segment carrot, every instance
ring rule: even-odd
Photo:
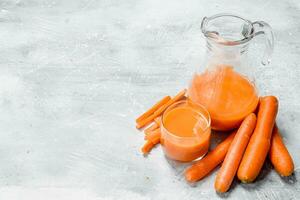
[[[151,141],[146,141],[146,142],[143,146],[141,150],[144,154],[146,154],[150,152],[154,145]]]
[[[185,89],[181,91],[177,94],[177,95],[164,105],[154,112],[154,114],[157,114],[157,116],[163,113],[163,111],[171,105],[184,97],[186,93],[186,89]]]
[[[145,135],[146,135],[150,133],[160,127],[158,125],[154,120],[154,123],[150,126],[144,130]]]
[[[217,145],[217,147],[207,154],[205,157],[198,161],[190,167],[185,171],[185,177],[187,181],[191,182],[195,182],[203,178],[208,174],[218,165],[224,160],[225,156],[230,145],[235,135],[235,132],[232,132],[224,141]]]
[[[158,109],[169,101],[171,98],[170,96],[166,96],[164,97],[154,105],[147,111],[137,118],[136,121],[137,123],[148,117],[152,114]]]
[[[217,192],[223,193],[227,191],[228,191],[237,171],[244,152],[255,127],[256,123],[256,116],[253,112],[244,119],[237,132],[232,142],[231,143],[225,158],[219,171],[216,177],[215,184],[215,188]]]
[[[161,117],[158,117],[154,119],[154,120],[158,126],[159,128],[161,124]]]
[[[161,135],[160,134],[155,137],[151,138],[151,142],[155,145],[159,143],[160,143],[160,139]]]
[[[136,128],[138,129],[142,128],[153,121],[156,117],[157,117],[162,113],[158,114],[160,113],[155,113],[151,115],[147,118],[137,123]]]
[[[270,146],[272,131],[275,121],[276,116],[278,111],[278,101],[276,97],[272,96],[268,96],[261,98],[260,103],[258,114],[256,127],[247,147],[239,167],[237,175],[239,179],[243,182],[251,182],[255,180],[259,173],[264,163],[266,157],[268,153]]]
[[[158,115],[153,114],[151,115],[147,118],[137,123],[136,128],[138,129],[142,128],[153,121]]]
[[[145,154],[149,153],[154,146],[160,142],[160,136],[158,137],[152,138],[151,140],[147,140],[147,141],[143,146],[141,150],[144,154]]]
[[[154,119],[154,122],[151,126],[144,130],[144,132],[146,135],[151,132],[155,130],[160,127],[160,123],[161,123],[160,117],[158,117]]]
[[[180,92],[173,98],[167,102],[167,103],[162,106],[151,115],[145,119],[141,120],[142,121],[137,122],[136,128],[139,129],[143,127],[151,122],[157,117],[161,115],[164,111],[164,110],[174,103],[183,98],[186,92],[186,89],[185,89]]]
[[[278,129],[277,125],[275,123],[273,130],[271,141],[271,145],[269,153],[269,157],[276,171],[282,176],[289,176],[293,173],[294,169],[294,164],[292,158],[283,142],[282,138]]]
[[[151,132],[146,135],[145,136],[145,140],[151,140],[151,142],[154,138],[159,137],[160,139],[161,133],[159,128]]]

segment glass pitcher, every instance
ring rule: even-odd
[[[212,128],[215,130],[229,130],[238,127],[244,118],[250,113],[255,111],[259,101],[258,92],[254,84],[253,69],[247,55],[249,46],[254,37],[261,34],[265,36],[266,40],[266,49],[262,58],[262,64],[265,65],[269,64],[271,55],[273,51],[273,46],[274,40],[271,27],[266,23],[262,21],[253,22],[231,14],[219,14],[211,17],[205,17],[201,24],[201,28],[206,40],[207,53],[203,64],[195,73],[190,83],[188,91],[188,97],[195,102],[204,105],[211,115]]]

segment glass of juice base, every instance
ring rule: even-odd
[[[164,152],[167,157],[174,160],[185,162],[192,161],[203,156],[207,153],[209,147],[210,141],[211,129],[210,125],[211,121],[210,116],[208,112],[204,107],[199,104],[194,103],[188,99],[186,100],[178,101],[165,110],[162,116],[161,131],[161,143]]]

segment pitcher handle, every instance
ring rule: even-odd
[[[264,65],[268,65],[270,62],[274,47],[274,37],[271,26],[267,23],[263,21],[256,21],[252,23],[254,29],[255,34],[254,32],[255,37],[257,35],[264,34],[266,39],[266,47],[261,63]]]

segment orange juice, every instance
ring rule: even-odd
[[[196,74],[193,78],[188,93],[190,99],[195,102],[203,105],[209,111],[212,122],[212,128],[216,130],[229,130],[238,127],[245,117],[256,109],[259,99],[254,85],[245,77],[234,71],[231,66],[218,66],[213,70],[204,72],[203,74]]]
[[[165,152],[166,156],[172,159],[180,161],[191,161],[204,155],[208,151],[210,135],[210,120],[209,113],[202,107],[189,101],[179,101],[168,108],[164,113],[162,118],[161,135],[161,143]]]

